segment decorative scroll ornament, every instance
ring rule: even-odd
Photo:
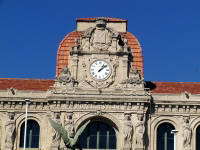
[[[81,45],[81,49],[85,51],[113,51],[111,52],[121,51],[122,47],[119,43],[121,40],[120,34],[112,29],[107,27],[107,20],[104,18],[97,18],[96,21],[96,25],[95,27],[91,27],[85,31],[82,35]]]

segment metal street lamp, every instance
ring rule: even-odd
[[[176,135],[178,132],[178,130],[171,130],[171,134],[174,134],[174,150],[176,150]]]
[[[25,99],[26,105],[26,109],[25,122],[24,136],[24,150],[26,149],[26,137],[27,127],[27,123],[28,111],[28,107],[30,100],[29,99]]]

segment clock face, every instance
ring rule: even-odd
[[[107,62],[100,60],[96,60],[98,61],[95,61],[91,64],[90,69],[90,73],[92,77],[98,80],[102,80],[107,78],[110,74],[111,70],[110,72],[110,67]]]

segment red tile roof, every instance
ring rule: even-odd
[[[68,63],[68,57],[70,49],[74,44],[74,38],[78,38],[78,42],[80,43],[80,37],[82,33],[82,32],[77,31],[73,31],[64,37],[64,38],[61,42],[58,49],[57,55],[56,72],[56,76],[58,76],[61,70],[66,64],[67,67]],[[143,76],[143,64],[142,49],[138,40],[134,35],[128,32],[124,32],[126,33],[120,33],[122,38],[124,39],[125,37],[128,41],[128,44],[131,49],[133,58],[132,63],[132,67],[135,66],[133,67],[137,68],[141,76]]]
[[[147,82],[147,87],[150,88],[151,92],[154,93],[158,93],[163,94],[161,93],[177,94],[182,93],[186,91],[193,94],[200,94],[200,82]]]
[[[193,94],[200,94],[200,82],[147,82],[146,88],[150,88],[150,89],[153,94],[155,93],[160,94],[179,94],[186,91]],[[29,90],[42,91],[46,91],[53,85],[54,81],[54,80],[35,79],[19,79],[13,78],[9,79],[5,78],[0,78],[0,90],[6,90],[10,88],[12,88],[20,90]]]
[[[1,78],[0,81],[0,90],[6,90],[10,88],[13,88],[19,90],[29,90],[42,91],[46,91],[50,88],[49,87],[53,85],[54,81],[52,80],[35,79],[19,79],[13,78],[7,79],[9,78]]]

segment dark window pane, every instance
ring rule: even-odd
[[[80,146],[83,148],[92,149],[98,149],[96,148],[103,149],[116,149],[116,139],[115,132],[112,127],[105,123],[101,122],[91,122],[84,131],[79,139]]]
[[[28,120],[27,123],[26,143],[26,147],[29,148],[38,148],[39,146],[39,138],[40,128],[37,122],[33,120]],[[21,126],[20,131],[20,147],[23,147],[24,145],[24,132],[25,124],[24,122]]]
[[[164,123],[160,125],[159,126],[157,130],[157,150],[174,150],[174,136],[175,135],[171,134],[171,130],[175,130],[174,129],[173,125],[172,125],[168,123]]]
[[[104,149],[106,149],[106,139],[107,141],[106,135],[100,135],[99,142],[99,148]]]

